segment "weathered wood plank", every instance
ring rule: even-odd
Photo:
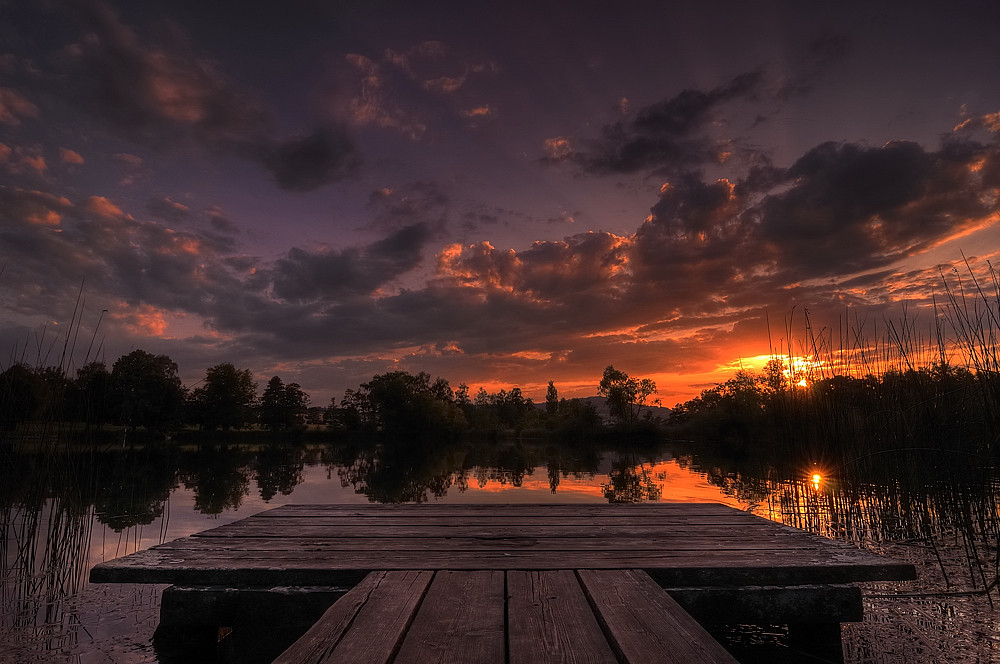
[[[664,537],[647,538],[627,537],[583,538],[534,538],[408,537],[363,537],[341,538],[311,537],[307,538],[275,537],[251,537],[222,541],[212,538],[188,537],[157,545],[156,549],[161,552],[175,551],[180,552],[322,551],[332,553],[344,551],[398,551],[402,550],[467,552],[516,549],[546,551],[661,551],[665,549],[681,551],[744,550],[817,550],[823,548],[818,542],[792,537],[707,538],[699,537]]]
[[[471,557],[447,552],[428,552],[414,551],[355,553],[345,552],[333,557],[321,553],[259,552],[230,555],[179,556],[177,551],[163,554],[153,548],[127,557],[107,562],[93,568],[90,578],[92,582],[166,583],[198,585],[336,585],[350,582],[375,569],[401,570],[440,569],[480,570],[543,569],[647,569],[665,586],[742,585],[789,585],[843,583],[872,580],[905,580],[914,578],[913,566],[889,561],[862,563],[851,557],[839,558],[821,550],[787,552],[715,551],[710,559],[704,552],[690,551],[682,552],[550,551],[475,552]]]
[[[507,573],[508,615],[508,664],[534,664],[538,662],[576,664],[615,664],[617,660],[602,632],[574,573],[568,570],[555,571],[511,571]]]
[[[649,569],[664,586],[727,585],[787,585],[911,579],[916,575],[913,566],[892,561],[843,543],[834,542],[719,505],[695,505],[575,506],[506,506],[503,518],[494,519],[494,506],[374,506],[283,507],[185,539],[96,566],[90,576],[95,583],[124,581],[188,584],[298,584],[307,585],[348,583],[375,569],[524,569],[528,570],[594,568]],[[710,526],[650,526],[641,516],[694,513],[728,515],[746,523]],[[317,526],[321,512],[340,514],[384,515],[397,525],[377,525],[377,520],[359,517],[356,521],[338,518],[339,525]],[[532,516],[558,513],[566,524],[553,526],[550,519]],[[520,526],[498,525],[515,522],[511,515],[524,511]],[[292,513],[304,514],[298,518],[282,517]],[[609,520],[607,514],[623,516]]]
[[[737,664],[736,660],[644,572],[637,570],[600,571],[595,570],[579,570],[577,574],[611,645],[623,661],[632,664]]]
[[[504,576],[502,572],[490,571],[461,572],[438,571],[422,605],[405,637],[394,664],[462,664],[501,664],[505,663]]]
[[[261,517],[275,516],[328,514],[336,512],[366,514],[381,512],[423,512],[464,514],[475,513],[498,514],[596,514],[603,515],[619,513],[629,515],[644,512],[687,514],[729,514],[743,511],[717,503],[687,503],[647,503],[620,505],[602,503],[500,504],[450,504],[446,503],[424,504],[379,504],[375,503],[358,505],[346,504],[292,504],[276,507],[260,513]]]
[[[403,638],[422,600],[433,575],[433,572],[372,572],[356,587],[339,600],[294,644],[275,660],[273,664],[318,664],[338,662],[350,662],[358,664],[385,664],[391,661]]]
[[[463,530],[486,531],[494,529],[514,529],[556,534],[582,532],[685,533],[708,535],[758,531],[764,533],[788,532],[777,524],[765,521],[759,522],[721,523],[704,521],[679,523],[662,520],[624,519],[551,519],[526,517],[520,520],[510,519],[465,519],[443,516],[436,518],[431,517],[371,519],[324,519],[319,517],[307,520],[276,518],[238,521],[205,531],[196,535],[202,537],[257,536],[273,533],[296,533],[301,529],[306,533],[340,532],[345,533],[355,532],[368,533],[372,531],[410,533],[423,529],[439,529],[452,532]]]
[[[527,517],[542,523],[556,523],[586,520],[595,520],[607,522],[661,523],[705,523],[738,524],[754,522],[761,517],[735,510],[725,513],[689,513],[654,511],[626,512],[616,511],[611,513],[589,512],[555,514],[549,513],[535,513],[532,509],[523,514],[507,511],[498,513],[486,512],[468,512],[444,509],[441,513],[431,510],[412,511],[408,510],[396,511],[352,512],[325,512],[316,511],[302,514],[260,515],[249,517],[257,521],[305,521],[354,522],[358,520],[385,523],[404,522],[411,523],[426,519],[436,520],[443,516],[467,522],[480,522],[484,520],[513,523],[520,523]]]
[[[688,535],[705,537],[714,532],[722,536],[734,536],[740,533],[752,534],[754,526],[747,526],[726,530],[710,529],[706,526],[694,526],[682,528],[669,528],[662,526],[627,526],[575,524],[542,526],[527,522],[521,525],[491,524],[485,521],[477,524],[462,526],[445,523],[386,526],[371,525],[366,528],[348,525],[332,526],[301,524],[290,524],[284,527],[273,527],[254,523],[231,528],[208,531],[197,536],[218,538],[231,537],[371,537],[374,531],[384,536],[407,537],[473,537],[490,539],[517,537],[567,537],[590,538],[615,537],[654,537],[669,534],[676,536]],[[760,526],[759,534],[770,532],[777,533],[784,532],[771,528],[766,522]],[[801,539],[808,539],[813,536],[800,532]]]

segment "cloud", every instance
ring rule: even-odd
[[[148,201],[146,205],[146,210],[153,216],[164,221],[177,224],[191,217],[191,209],[187,206],[172,200],[168,197],[162,197],[160,198],[153,198]]]
[[[385,231],[421,224],[436,232],[442,231],[448,222],[451,203],[450,197],[434,183],[417,181],[394,189],[378,189],[370,195],[368,207],[374,214],[368,226],[373,229]]]
[[[350,90],[348,99],[341,101],[353,125],[361,127],[372,126],[397,131],[413,140],[422,140],[432,126],[457,118],[474,128],[492,121],[499,115],[497,108],[464,94],[470,81],[496,72],[499,68],[492,62],[476,61],[453,54],[447,45],[438,41],[425,41],[406,51],[386,50],[380,59],[353,52],[345,57],[346,71],[340,72],[341,81],[336,87]],[[337,107],[337,99],[331,99],[331,105]]]
[[[321,128],[306,136],[268,147],[259,149],[260,160],[272,174],[280,187],[290,191],[311,191],[354,174],[361,164],[353,143],[341,132],[328,128]]]
[[[66,148],[60,148],[59,153],[61,162],[66,164],[77,165],[81,165],[85,163],[84,158],[76,151]]]
[[[39,110],[37,106],[21,93],[16,90],[9,88],[0,87],[0,124],[11,126],[19,126],[24,118],[34,118],[38,116]]]
[[[96,116],[112,123],[132,139],[164,150],[181,141],[191,141],[206,148],[233,154],[258,162],[271,172],[278,186],[291,191],[310,191],[353,174],[360,161],[353,143],[340,128],[327,124],[299,137],[281,139],[275,136],[270,116],[258,97],[228,77],[218,63],[192,52],[183,38],[167,44],[154,44],[126,25],[106,3],[95,0],[74,3],[88,34],[66,51],[74,85],[69,92]],[[127,176],[123,184],[131,184],[134,178]]]
[[[695,169],[709,163],[722,163],[730,149],[727,143],[711,137],[706,129],[722,105],[737,100],[754,99],[761,91],[764,78],[761,69],[738,75],[724,84],[708,90],[687,89],[672,97],[628,113],[625,118],[603,127],[599,139],[579,140],[580,147],[574,147],[575,141],[565,136],[545,140],[543,162],[573,162],[590,174],[653,172],[665,174]]]
[[[270,271],[275,296],[285,301],[298,303],[321,300],[340,299],[371,294],[417,266],[421,261],[423,247],[430,235],[425,224],[415,224],[401,229],[384,239],[361,248],[352,248],[339,251],[311,252],[298,248],[291,249],[285,258],[279,259]]]
[[[23,224],[31,225],[58,226],[64,215],[72,212],[73,206],[69,200],[46,192],[16,188],[0,187],[0,218],[8,238],[14,237],[10,232]]]
[[[264,133],[268,121],[260,102],[231,82],[214,62],[194,55],[176,44],[171,48],[153,45],[122,22],[110,6],[97,1],[74,3],[89,33],[71,51],[78,95],[92,105],[94,110],[144,142],[159,143],[178,135],[192,135],[209,144],[239,143]]]
[[[348,103],[349,115],[353,124],[360,127],[371,126],[396,130],[414,140],[420,139],[428,128],[410,108],[397,101],[391,86],[392,77],[378,62],[359,54],[349,54],[346,58],[346,62],[353,70],[357,86],[355,94]]]
[[[905,141],[876,146],[848,143],[819,144],[785,168],[762,162],[724,180],[687,169],[672,174],[650,201],[649,215],[630,232],[588,232],[511,248],[485,241],[439,246],[441,227],[452,222],[454,201],[439,186],[425,181],[376,190],[369,199],[370,231],[381,231],[382,240],[339,249],[293,247],[275,261],[240,253],[238,227],[221,208],[194,212],[166,197],[153,198],[133,215],[125,198],[93,197],[71,201],[36,189],[0,187],[0,262],[9,264],[4,278],[15,284],[0,297],[12,311],[38,316],[71,310],[81,277],[94,297],[121,300],[136,316],[111,319],[162,336],[185,314],[204,323],[208,331],[189,344],[210,344],[230,357],[258,357],[291,361],[361,357],[365,368],[400,361],[392,366],[434,371],[462,367],[467,374],[544,382],[554,375],[597,375],[610,358],[631,372],[711,370],[718,345],[766,335],[766,311],[778,319],[794,305],[809,305],[815,319],[848,306],[886,307],[898,297],[924,298],[933,280],[933,270],[905,276],[898,267],[904,259],[925,260],[930,248],[995,222],[1000,184],[1000,146],[956,133],[933,149]],[[495,227],[497,217],[457,215],[456,222]],[[637,115],[658,126],[667,124],[665,106]]]
[[[29,148],[18,146],[12,147],[0,142],[0,162],[8,173],[15,175],[30,174],[42,175],[49,169],[46,161],[38,148]]]
[[[813,276],[850,272],[882,266],[902,257],[918,253],[981,224],[995,212],[996,193],[983,185],[982,175],[974,166],[985,160],[996,160],[997,148],[973,144],[946,143],[938,152],[929,152],[915,143],[898,141],[875,149],[846,144],[825,143],[811,150],[788,169],[787,178],[794,184],[789,190],[769,197],[760,207],[760,241],[781,248],[777,260],[790,271],[806,272]]]
[[[82,208],[102,218],[126,218],[127,216],[114,202],[107,198],[102,196],[92,196],[83,202]]]

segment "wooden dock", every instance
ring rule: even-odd
[[[914,568],[847,545],[802,532],[726,506],[706,504],[584,505],[331,505],[282,507],[94,567],[91,582],[172,583],[162,598],[161,624],[168,626],[265,624],[292,607],[310,607],[309,623],[323,615],[282,661],[362,661],[343,644],[389,644],[385,653],[366,661],[405,662],[430,661],[627,661],[731,661],[697,623],[783,624],[815,645],[838,651],[840,622],[861,620],[861,594],[853,582],[915,579]],[[379,596],[395,622],[373,609]],[[369,635],[388,624],[396,625],[375,640]],[[646,643],[630,654],[623,644]]]

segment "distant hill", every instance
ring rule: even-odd
[[[595,407],[602,420],[609,423],[611,419],[610,409],[605,398],[600,396],[592,396],[590,397],[572,399],[572,400],[585,402]],[[672,409],[659,406],[644,406],[642,410],[643,418],[648,411],[653,418],[657,417],[665,419],[670,415]]]

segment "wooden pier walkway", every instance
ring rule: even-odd
[[[840,622],[861,620],[861,595],[854,582],[915,579],[914,567],[778,524],[736,509],[712,504],[583,505],[334,505],[281,507],[94,567],[91,582],[174,583],[164,594],[160,623],[171,625],[210,624],[220,626],[263,624],[291,606],[310,606],[320,619],[284,656],[283,662],[355,661],[406,662],[442,661],[499,662],[533,661],[734,662],[697,623],[789,624],[789,630],[839,649]],[[380,653],[362,660],[376,642]]]

